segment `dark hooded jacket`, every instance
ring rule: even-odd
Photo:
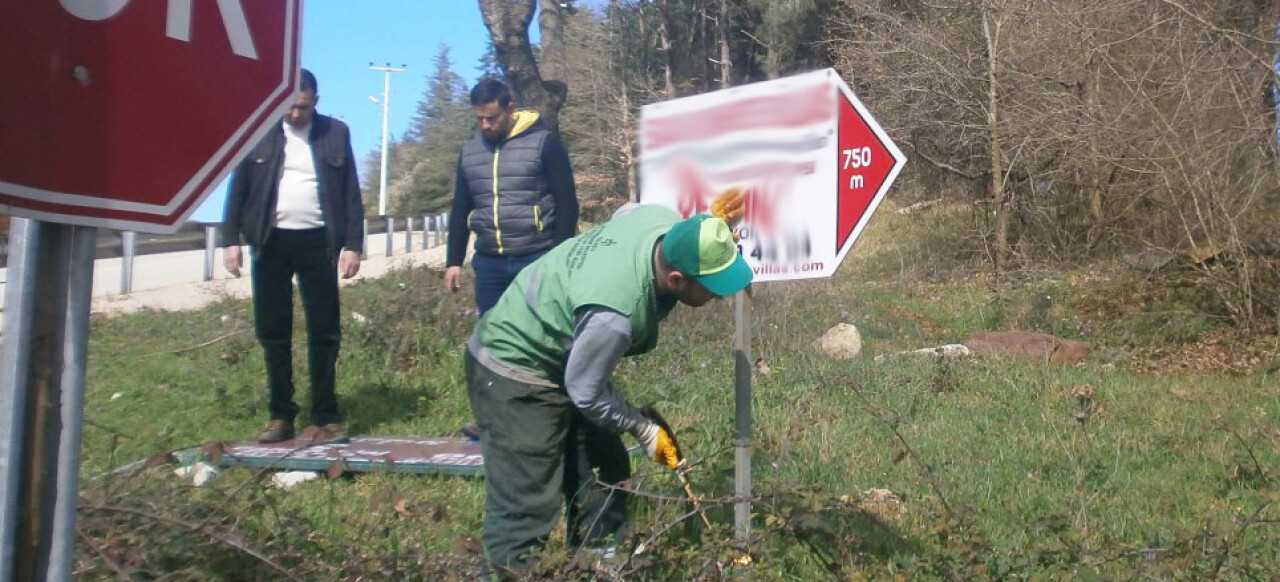
[[[575,235],[577,230],[578,206],[572,172],[566,150],[556,134],[548,130],[536,112],[524,110],[514,113],[515,123],[508,137],[500,142],[491,142],[480,135],[465,145],[458,158],[456,187],[450,219],[447,266],[460,266],[465,258],[467,238],[473,232],[476,236],[475,251],[496,256],[519,256],[545,250]]]

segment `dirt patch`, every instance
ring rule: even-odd
[[[1022,331],[1004,331],[1000,332],[976,332],[963,342],[971,352],[981,354],[986,353],[1002,355],[1033,362],[1045,362],[1053,364],[1074,365],[1084,359],[1093,348],[1088,342],[1068,340],[1041,333]]]

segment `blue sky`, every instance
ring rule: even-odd
[[[369,96],[382,97],[383,73],[368,69],[370,61],[380,66],[389,62],[394,66],[406,65],[406,72],[392,74],[389,128],[390,136],[399,136],[406,130],[427,84],[435,56],[442,43],[450,48],[454,69],[471,85],[477,78],[477,65],[487,46],[488,34],[476,0],[378,0],[357,2],[350,0],[307,0],[304,4],[302,39],[302,65],[317,75],[320,97],[319,112],[345,120],[350,127],[355,154],[358,160],[381,147],[381,105],[370,101]],[[224,184],[216,189],[191,216],[192,221],[217,222],[221,220],[226,188]],[[530,32],[536,38],[536,19]]]

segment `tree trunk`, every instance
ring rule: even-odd
[[[638,145],[635,139],[626,139],[620,148],[626,175],[626,185],[628,201],[633,202],[639,202],[637,177],[638,167],[636,160],[636,149]],[[620,106],[621,117],[623,121],[623,127],[628,128],[632,127],[633,117],[627,88],[624,82],[621,93]],[[631,132],[624,131],[624,136]]]
[[[998,287],[1009,257],[1008,231],[1009,227],[1009,217],[1012,204],[1012,195],[1006,193],[1004,163],[1002,158],[997,79],[997,62],[998,38],[1000,23],[996,21],[993,33],[988,8],[982,8],[982,27],[987,49],[987,121],[991,187],[996,206],[995,229],[994,268]]]
[[[665,90],[665,97],[672,100],[677,96],[673,78],[673,68],[672,45],[669,32],[669,13],[667,0],[658,0],[657,4],[659,11],[659,23],[658,27],[659,43],[663,58],[663,67]]]
[[[504,71],[518,106],[538,108],[542,119],[552,131],[558,130],[558,115],[567,97],[567,86],[561,81],[543,81],[528,38],[528,33],[537,0],[479,0],[479,5],[487,27],[493,40],[497,60]],[[555,8],[558,13],[558,2]]]
[[[1105,225],[1104,200],[1109,180],[1105,175],[1110,173],[1104,170],[1102,146],[1099,139],[1087,136],[1087,160],[1084,165],[1087,175],[1077,181],[1085,186],[1090,220],[1090,226],[1086,241],[1086,248],[1091,249],[1103,237]],[[1081,123],[1081,127],[1091,127],[1100,119],[1102,107],[1099,101],[1098,88],[1098,80],[1101,75],[1099,59],[1096,55],[1090,57],[1085,63],[1083,77],[1080,82],[1080,92],[1081,106],[1086,115],[1087,123]],[[1097,42],[1087,37],[1084,46],[1094,46]]]
[[[540,40],[540,69],[543,79],[547,81],[564,81],[564,71],[567,64],[565,60],[564,33],[564,22],[559,0],[540,0],[539,24]]]
[[[729,13],[728,0],[720,0],[720,5],[718,27],[718,39],[720,47],[720,84],[721,88],[729,87],[732,82],[732,65],[730,48],[728,42]]]
[[[698,8],[699,20],[699,41],[700,45],[699,49],[700,63],[698,69],[700,73],[699,84],[702,93],[712,90],[712,70],[710,66],[712,60],[708,40],[707,22],[709,19],[707,12],[707,4],[708,0],[699,0]]]

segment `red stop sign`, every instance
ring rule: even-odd
[[[0,22],[6,23],[0,46],[6,65],[0,72],[0,211],[55,222],[157,232],[172,232],[282,114],[297,92],[300,0],[167,0],[44,0],[0,3]]]

